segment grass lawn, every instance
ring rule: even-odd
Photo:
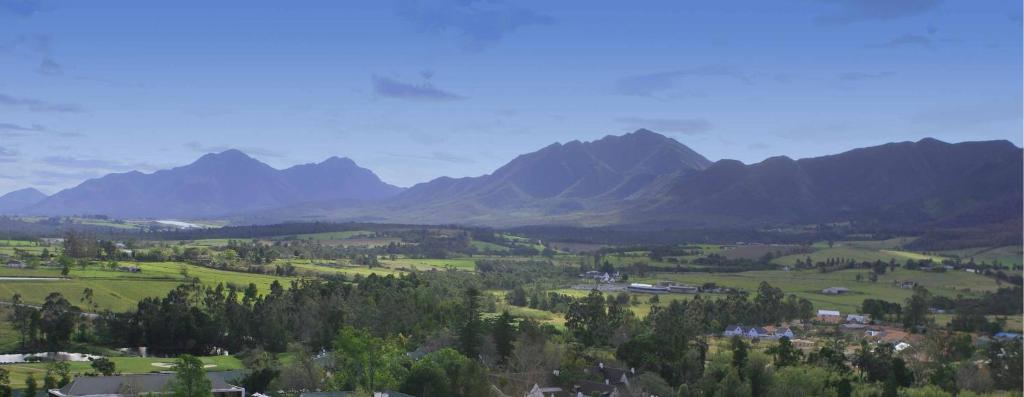
[[[152,365],[156,363],[174,363],[174,358],[111,357],[117,371],[125,374],[138,373],[145,373],[157,371],[168,371],[169,368]],[[25,363],[5,365],[4,368],[10,371],[10,385],[15,389],[24,389],[26,379],[29,374],[33,374],[41,388],[43,378],[46,372],[47,363]],[[207,367],[208,371],[219,371],[241,369],[243,366],[239,360],[231,356],[211,356],[199,358],[206,364],[214,367]],[[78,376],[92,370],[89,362],[71,362],[71,371],[73,375]]]

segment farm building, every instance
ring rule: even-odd
[[[821,291],[823,294],[832,295],[838,295],[848,293],[850,292],[850,290],[844,287],[830,287],[826,288]]]
[[[723,336],[730,337],[735,336],[739,336],[751,339],[777,339],[784,336],[790,339],[793,339],[795,335],[791,329],[787,327],[776,329],[770,329],[767,327],[755,327],[745,328],[739,325],[729,325],[723,333]]]
[[[840,312],[835,310],[829,310],[819,309],[817,312],[816,320],[820,322],[837,324],[842,320]]]
[[[6,266],[9,268],[16,269],[23,269],[27,267],[27,263],[20,261],[15,260],[7,262]]]
[[[644,293],[661,294],[666,293],[670,290],[666,287],[655,286],[650,284],[633,283],[629,285],[628,290],[630,292],[640,293]]]
[[[677,293],[691,294],[695,294],[700,292],[700,288],[696,286],[686,285],[669,285],[668,287],[670,292]]]
[[[846,318],[846,323],[866,324],[870,322],[870,316],[865,314],[848,314]]]

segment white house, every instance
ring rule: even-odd
[[[856,314],[848,314],[846,318],[846,323],[851,323],[866,324],[870,322],[870,318],[868,315]]]
[[[786,328],[777,329],[774,334],[775,338],[780,338],[785,337],[791,340],[794,339],[795,335],[792,330],[788,327],[784,327]]]
[[[739,325],[729,325],[723,333],[724,336],[729,337],[742,335],[746,332],[743,327]]]
[[[766,338],[772,336],[772,334],[768,332],[765,328],[761,327],[752,327],[746,331],[746,337],[751,339],[755,339]]]

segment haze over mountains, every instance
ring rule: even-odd
[[[300,220],[348,220],[420,223],[452,223],[503,226],[537,224],[610,225],[657,228],[742,227],[845,221],[966,226],[1021,219],[1023,151],[1008,141],[969,142],[952,144],[932,139],[887,144],[834,155],[796,160],[777,156],[749,166],[734,160],[710,161],[679,142],[645,129],[620,136],[608,136],[597,141],[555,144],[517,158],[486,176],[459,178],[444,177],[403,189],[382,182],[376,175],[348,159],[338,158],[277,170],[236,150],[206,155],[190,165],[148,174],[132,172],[97,178],[34,202],[30,193],[19,193],[22,201],[0,199],[0,212],[46,215],[101,214],[124,218],[179,218],[230,217],[235,223],[260,223]]]
[[[28,214],[45,215],[100,214],[121,218],[187,218],[224,216],[293,205],[308,201],[327,200],[370,200],[387,198],[397,194],[401,189],[383,182],[369,170],[359,167],[351,159],[332,157],[320,163],[299,165],[282,170],[275,169],[236,150],[229,150],[221,153],[204,155],[192,164],[149,174],[134,172],[111,174],[87,181],[73,188],[61,191],[21,211]]]

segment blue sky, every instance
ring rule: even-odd
[[[185,164],[206,152],[236,147],[278,168],[334,156],[348,156],[394,185],[407,186],[441,176],[469,176],[487,173],[517,156],[555,142],[595,139],[645,127],[675,138],[713,160],[731,158],[750,163],[781,154],[796,158],[834,153],[857,147],[930,136],[949,141],[1007,139],[1021,146],[1022,98],[1021,2],[1015,1],[889,0],[694,1],[315,1],[293,2],[237,1],[92,1],[0,0],[0,193],[32,185],[49,194],[102,174],[136,169],[144,171]]]

